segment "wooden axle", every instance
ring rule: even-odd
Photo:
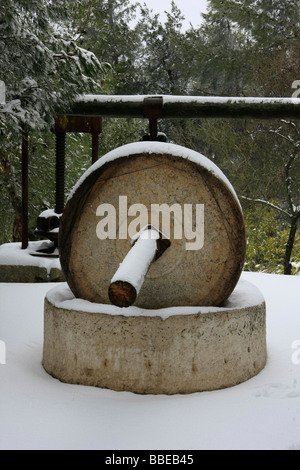
[[[170,245],[170,241],[162,236],[162,234],[155,228],[151,226],[146,226],[132,241],[133,245],[113,277],[108,292],[111,303],[119,307],[128,307],[133,305],[142,286],[146,275],[153,261],[159,258]]]

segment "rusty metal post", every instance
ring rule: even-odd
[[[92,163],[94,163],[98,160],[99,154],[99,133],[97,132],[93,132],[92,135]]]
[[[149,120],[150,139],[154,141],[157,137],[158,131],[158,119],[162,118],[163,114],[162,112],[163,108],[163,97],[159,96],[155,96],[153,97],[148,97],[144,99],[144,108],[143,117]]]
[[[92,163],[94,163],[98,160],[99,152],[99,135],[102,131],[102,118],[95,116],[81,116],[61,115],[57,115],[55,123],[55,129],[56,135],[60,134],[75,133],[88,133],[92,135]],[[61,152],[63,152],[62,149],[65,144],[61,135],[58,139],[58,147],[61,147]],[[64,158],[63,156],[59,157],[63,160]],[[60,172],[64,171],[60,167]]]
[[[102,132],[102,118],[100,117],[92,117],[90,120],[90,131],[92,135],[92,164],[94,163],[98,160],[99,156],[99,136]]]
[[[64,209],[65,199],[65,152],[66,136],[66,132],[60,131],[56,131],[56,189],[55,212],[61,215]]]
[[[28,246],[28,171],[29,149],[29,132],[27,127],[23,125],[22,134],[22,249],[26,249]]]

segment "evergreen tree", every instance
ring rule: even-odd
[[[83,0],[77,10],[73,12],[73,21],[79,35],[80,39],[82,45],[95,53],[98,58],[110,65],[110,69],[108,69],[103,84],[103,92],[115,94],[133,94],[138,92],[140,86],[138,72],[138,68],[139,54],[141,43],[138,29],[134,23],[137,5],[130,2],[130,0]]]
[[[155,14],[145,6],[141,7],[142,20],[140,25],[141,29],[143,45],[144,45],[142,63],[140,69],[140,73],[142,74],[143,92],[150,94],[186,94],[188,88],[189,76],[189,62],[183,61],[186,57],[184,52],[187,45],[185,33],[181,31],[184,17],[176,5],[172,0],[170,12],[165,12],[167,18],[165,23],[161,22],[158,14]]]
[[[202,26],[197,30],[191,30],[189,33],[189,39],[194,49],[193,53],[196,58],[194,62],[193,78],[193,93],[198,94],[203,94],[222,96],[237,96],[244,95],[247,82],[249,66],[247,62],[247,57],[248,49],[246,45],[246,39],[243,33],[229,18],[227,12],[229,1],[222,1],[214,0],[209,2],[208,13],[203,15],[205,20]]]
[[[101,71],[101,65],[94,55],[78,47],[67,26],[66,20],[69,9],[77,6],[77,1],[56,0],[50,1],[42,0],[2,0],[0,7],[0,56],[1,78],[6,84],[7,96],[7,105],[0,108],[0,125],[4,126],[9,120],[15,128],[21,121],[31,127],[43,127],[52,123],[53,116],[57,109],[63,110],[67,108],[78,93],[92,91]]]
[[[219,0],[209,0],[211,10],[216,10],[223,13],[229,21],[238,28],[243,30],[249,40],[264,49],[276,49],[284,42],[287,49],[289,46],[289,42],[298,37],[299,25],[299,4],[298,0],[245,0],[242,2],[238,0],[229,0],[225,1]]]
[[[298,74],[300,64],[299,53],[299,3],[292,0],[277,1],[249,0],[242,2],[235,0],[211,0],[201,33],[202,46],[199,64],[204,66],[198,82],[202,88],[211,89],[216,95],[229,94],[263,96],[291,96],[291,86]],[[261,204],[278,212],[281,218],[285,218],[289,227],[289,234],[282,262],[286,274],[291,274],[291,257],[300,218],[299,203],[299,185],[294,183],[299,181],[300,174],[299,133],[299,123],[287,121],[259,121],[221,122],[207,121],[198,126],[198,134],[208,147],[210,155],[214,157],[219,165],[228,173],[240,196]]]
[[[77,6],[77,1],[57,0],[53,1],[39,0],[2,0],[0,7],[0,54],[1,78],[6,84],[7,96],[7,105],[0,108],[0,122],[3,126],[10,119],[14,126],[22,122],[30,127],[43,127],[52,123],[53,114],[59,109],[63,110],[67,108],[78,93],[92,90],[102,70],[101,65],[94,55],[84,50],[78,46],[67,26],[66,20],[69,9]]]
[[[67,110],[78,94],[95,90],[104,69],[93,53],[87,51],[78,46],[68,25],[67,19],[70,8],[76,8],[79,2],[75,0],[68,2],[64,0],[2,0],[0,6],[0,79],[6,83],[6,103],[0,104],[0,184],[3,202],[7,199],[13,208],[15,222],[14,239],[20,238],[21,200],[19,178],[20,144],[21,139],[20,130],[25,127],[29,129],[49,129],[58,110],[62,112]]]
[[[281,87],[281,94],[276,96],[290,96],[290,82],[286,85],[285,76],[287,69],[291,68],[295,70],[295,49],[299,48],[300,9],[298,0],[246,0],[242,2],[238,0],[210,0],[207,14],[205,16],[204,33],[206,37],[208,70],[211,76],[214,74],[218,76],[224,74],[223,82],[231,84],[233,79],[237,86],[232,89],[225,87],[225,94],[268,96],[274,96],[274,84],[278,88],[278,84],[284,82],[285,90]]]

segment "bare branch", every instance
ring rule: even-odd
[[[271,129],[267,132],[277,135],[279,137],[280,137],[288,142],[293,145],[295,145],[294,141],[292,140],[290,136],[286,136],[283,134],[278,131],[280,130],[273,130]]]
[[[285,170],[286,180],[285,178],[287,197],[289,202],[290,210],[293,215],[295,215],[294,205],[293,201],[292,192],[292,178],[290,174],[292,166],[298,154],[299,153],[295,152],[291,154],[290,153],[289,159],[285,166]]]
[[[241,196],[241,198],[249,201],[263,204],[282,213],[289,218],[293,218],[294,216],[294,214],[290,214],[290,213],[283,209],[279,206],[268,201],[262,199],[250,198],[245,196]]]

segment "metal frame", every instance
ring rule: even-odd
[[[56,213],[62,213],[64,207],[65,187],[65,141],[67,132],[80,132],[92,134],[92,164],[98,159],[99,135],[102,131],[102,117],[119,118],[143,118],[149,120],[150,136],[153,141],[157,134],[157,123],[159,119],[197,119],[201,118],[228,119],[300,119],[300,98],[255,98],[225,97],[173,96],[165,95],[137,95],[121,96],[99,95],[83,95],[77,99],[71,111],[67,114],[58,114],[55,122],[56,144]],[[28,132],[24,127],[22,135],[22,220],[23,224],[22,235],[22,249],[26,249],[28,244]]]
[[[96,95],[84,95],[79,97],[74,105],[70,115],[134,118],[145,118],[150,107],[159,108],[159,118],[164,119],[218,118],[227,119],[238,118],[261,119],[272,119],[281,118],[300,119],[300,99],[296,98],[262,98],[218,97],[178,96],[163,95],[157,96],[140,95],[118,96]]]
[[[102,131],[102,118],[90,116],[86,117],[74,115],[70,116],[61,114],[56,117],[54,128],[56,139],[56,184],[55,213],[60,214],[63,212],[65,199],[65,159],[66,137],[67,133],[88,133],[92,135],[92,164],[98,159],[99,135]],[[22,131],[22,249],[26,249],[28,246],[28,189],[29,185],[28,183],[29,143],[29,134],[28,129],[24,127]]]

